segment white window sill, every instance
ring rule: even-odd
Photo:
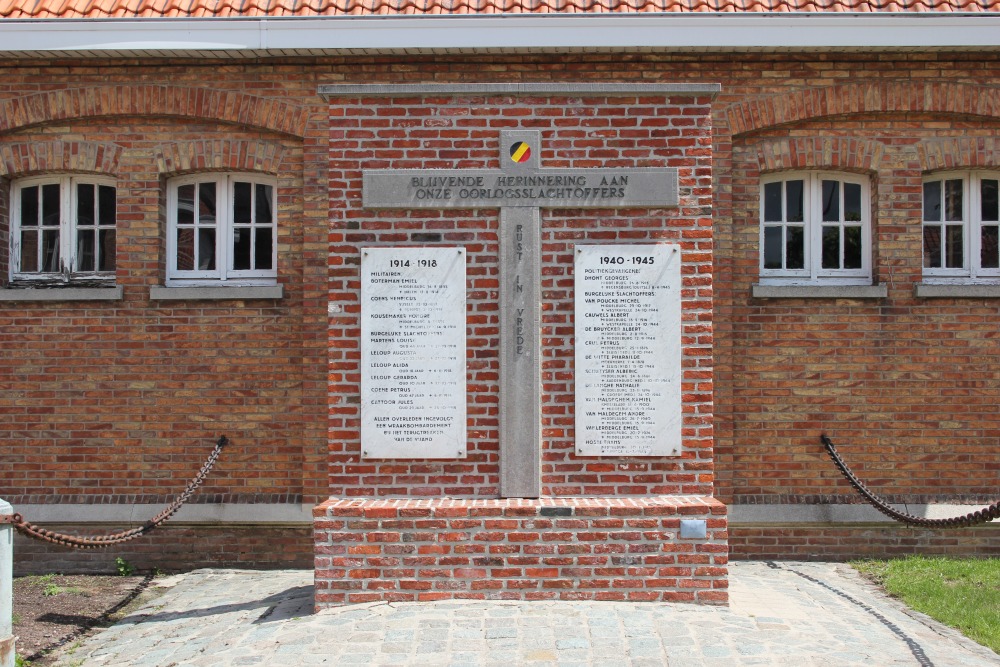
[[[45,302],[72,301],[121,301],[123,297],[123,286],[111,286],[107,287],[85,287],[13,288],[0,289],[0,301]]]
[[[918,283],[915,288],[915,297],[920,298],[1000,298],[1000,284],[973,284],[967,283],[963,284],[955,283],[946,284],[942,283],[935,284],[925,283]]]
[[[154,286],[150,288],[150,299],[163,301],[168,300],[240,300],[267,299],[271,300],[283,298],[283,285],[266,285],[264,286],[221,286],[217,287],[197,286]]]
[[[887,297],[887,287],[883,285],[791,285],[753,284],[752,289],[752,297],[757,298],[777,299],[790,298],[804,298],[809,299],[822,298],[845,299],[879,299]]]

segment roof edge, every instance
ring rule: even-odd
[[[741,13],[718,14],[414,16],[205,19],[0,19],[0,42],[3,52],[47,56],[70,52],[105,58],[130,53],[162,55],[221,53],[270,53],[313,51],[325,53],[456,52],[467,53],[523,49],[705,49],[775,49],[1000,48],[1000,13],[956,14],[844,14]]]

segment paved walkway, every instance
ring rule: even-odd
[[[886,597],[844,564],[789,562],[737,562],[731,569],[731,607],[724,608],[677,604],[591,602],[452,602],[355,605],[311,614],[311,571],[256,572],[224,570],[202,570],[158,581],[167,591],[119,624],[90,639],[60,659],[59,666],[191,667],[348,665],[492,666],[570,665],[609,666],[787,665],[796,667],[853,665],[878,666],[905,665],[971,667],[1000,665],[1000,656]]]

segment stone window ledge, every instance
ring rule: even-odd
[[[265,286],[203,286],[199,287],[189,286],[153,286],[150,290],[150,300],[226,300],[283,299],[283,285],[267,285]]]
[[[881,299],[887,297],[887,287],[883,285],[787,285],[753,284],[752,289],[752,297],[757,298],[779,299],[786,298],[803,298],[807,299],[822,298],[847,299]]]
[[[114,286],[112,287],[62,287],[40,288],[8,288],[0,289],[0,301],[43,302],[86,301],[119,301],[123,299],[123,286]]]
[[[915,288],[915,297],[920,298],[1000,298],[1000,284],[938,284],[918,283]]]

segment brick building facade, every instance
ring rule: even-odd
[[[347,53],[308,42],[271,51],[161,47],[139,59],[135,52],[67,44],[54,54],[27,47],[5,51],[0,96],[1,414],[0,495],[33,522],[78,532],[103,532],[146,519],[184,487],[222,433],[233,442],[194,501],[173,523],[115,552],[140,567],[311,566],[314,561],[312,507],[371,501],[369,518],[405,520],[398,503],[462,499],[533,544],[558,527],[559,507],[609,499],[594,544],[629,541],[680,510],[648,509],[651,498],[700,496],[718,504],[718,538],[734,558],[834,558],[911,553],[997,554],[1000,536],[994,526],[948,531],[915,530],[890,523],[863,507],[818,444],[825,432],[871,488],[916,512],[961,513],[995,500],[999,471],[992,440],[1000,433],[1000,371],[995,370],[1000,281],[989,245],[997,235],[995,185],[1000,175],[1000,51],[963,28],[960,17],[938,17],[946,43],[926,48],[894,43],[904,13],[888,15],[882,48],[785,44],[782,51],[719,37],[714,46],[557,47],[555,33],[532,46],[462,51],[461,40],[412,55],[385,44]],[[667,166],[679,169],[682,203],[674,210],[545,210],[542,214],[542,498],[524,517],[498,500],[496,211],[370,212],[360,205],[360,170],[382,168],[494,167],[498,131],[538,129],[546,166]],[[572,279],[565,256],[577,242],[642,243],[677,242],[685,255],[685,446],[680,458],[580,458],[573,453]],[[371,461],[360,457],[358,251],[369,245],[462,246],[468,251],[468,456],[461,461]],[[176,244],[210,237],[183,234],[185,179],[214,183],[236,203],[241,182],[258,186],[254,207],[269,198],[273,247],[273,276],[263,250],[226,280],[183,264]],[[29,261],[46,262],[45,234],[24,221],[37,192],[44,226],[45,186],[72,211],[82,208],[78,187],[108,183],[115,188],[114,260],[100,271],[58,267],[41,285]],[[511,94],[339,96],[320,91],[361,84],[718,85],[716,95]],[[103,552],[74,553],[19,539],[17,570],[112,570],[114,556]],[[437,507],[422,514],[432,547],[454,519]],[[539,562],[521,567],[520,576],[561,578]],[[457,565],[471,581],[491,574],[471,561]],[[686,565],[711,567],[725,566],[725,553]],[[0,29],[29,27],[14,14],[0,21]],[[608,508],[621,500],[641,508],[617,514]],[[358,578],[393,576],[359,567]],[[989,10],[975,20],[990,26],[997,15]]]

